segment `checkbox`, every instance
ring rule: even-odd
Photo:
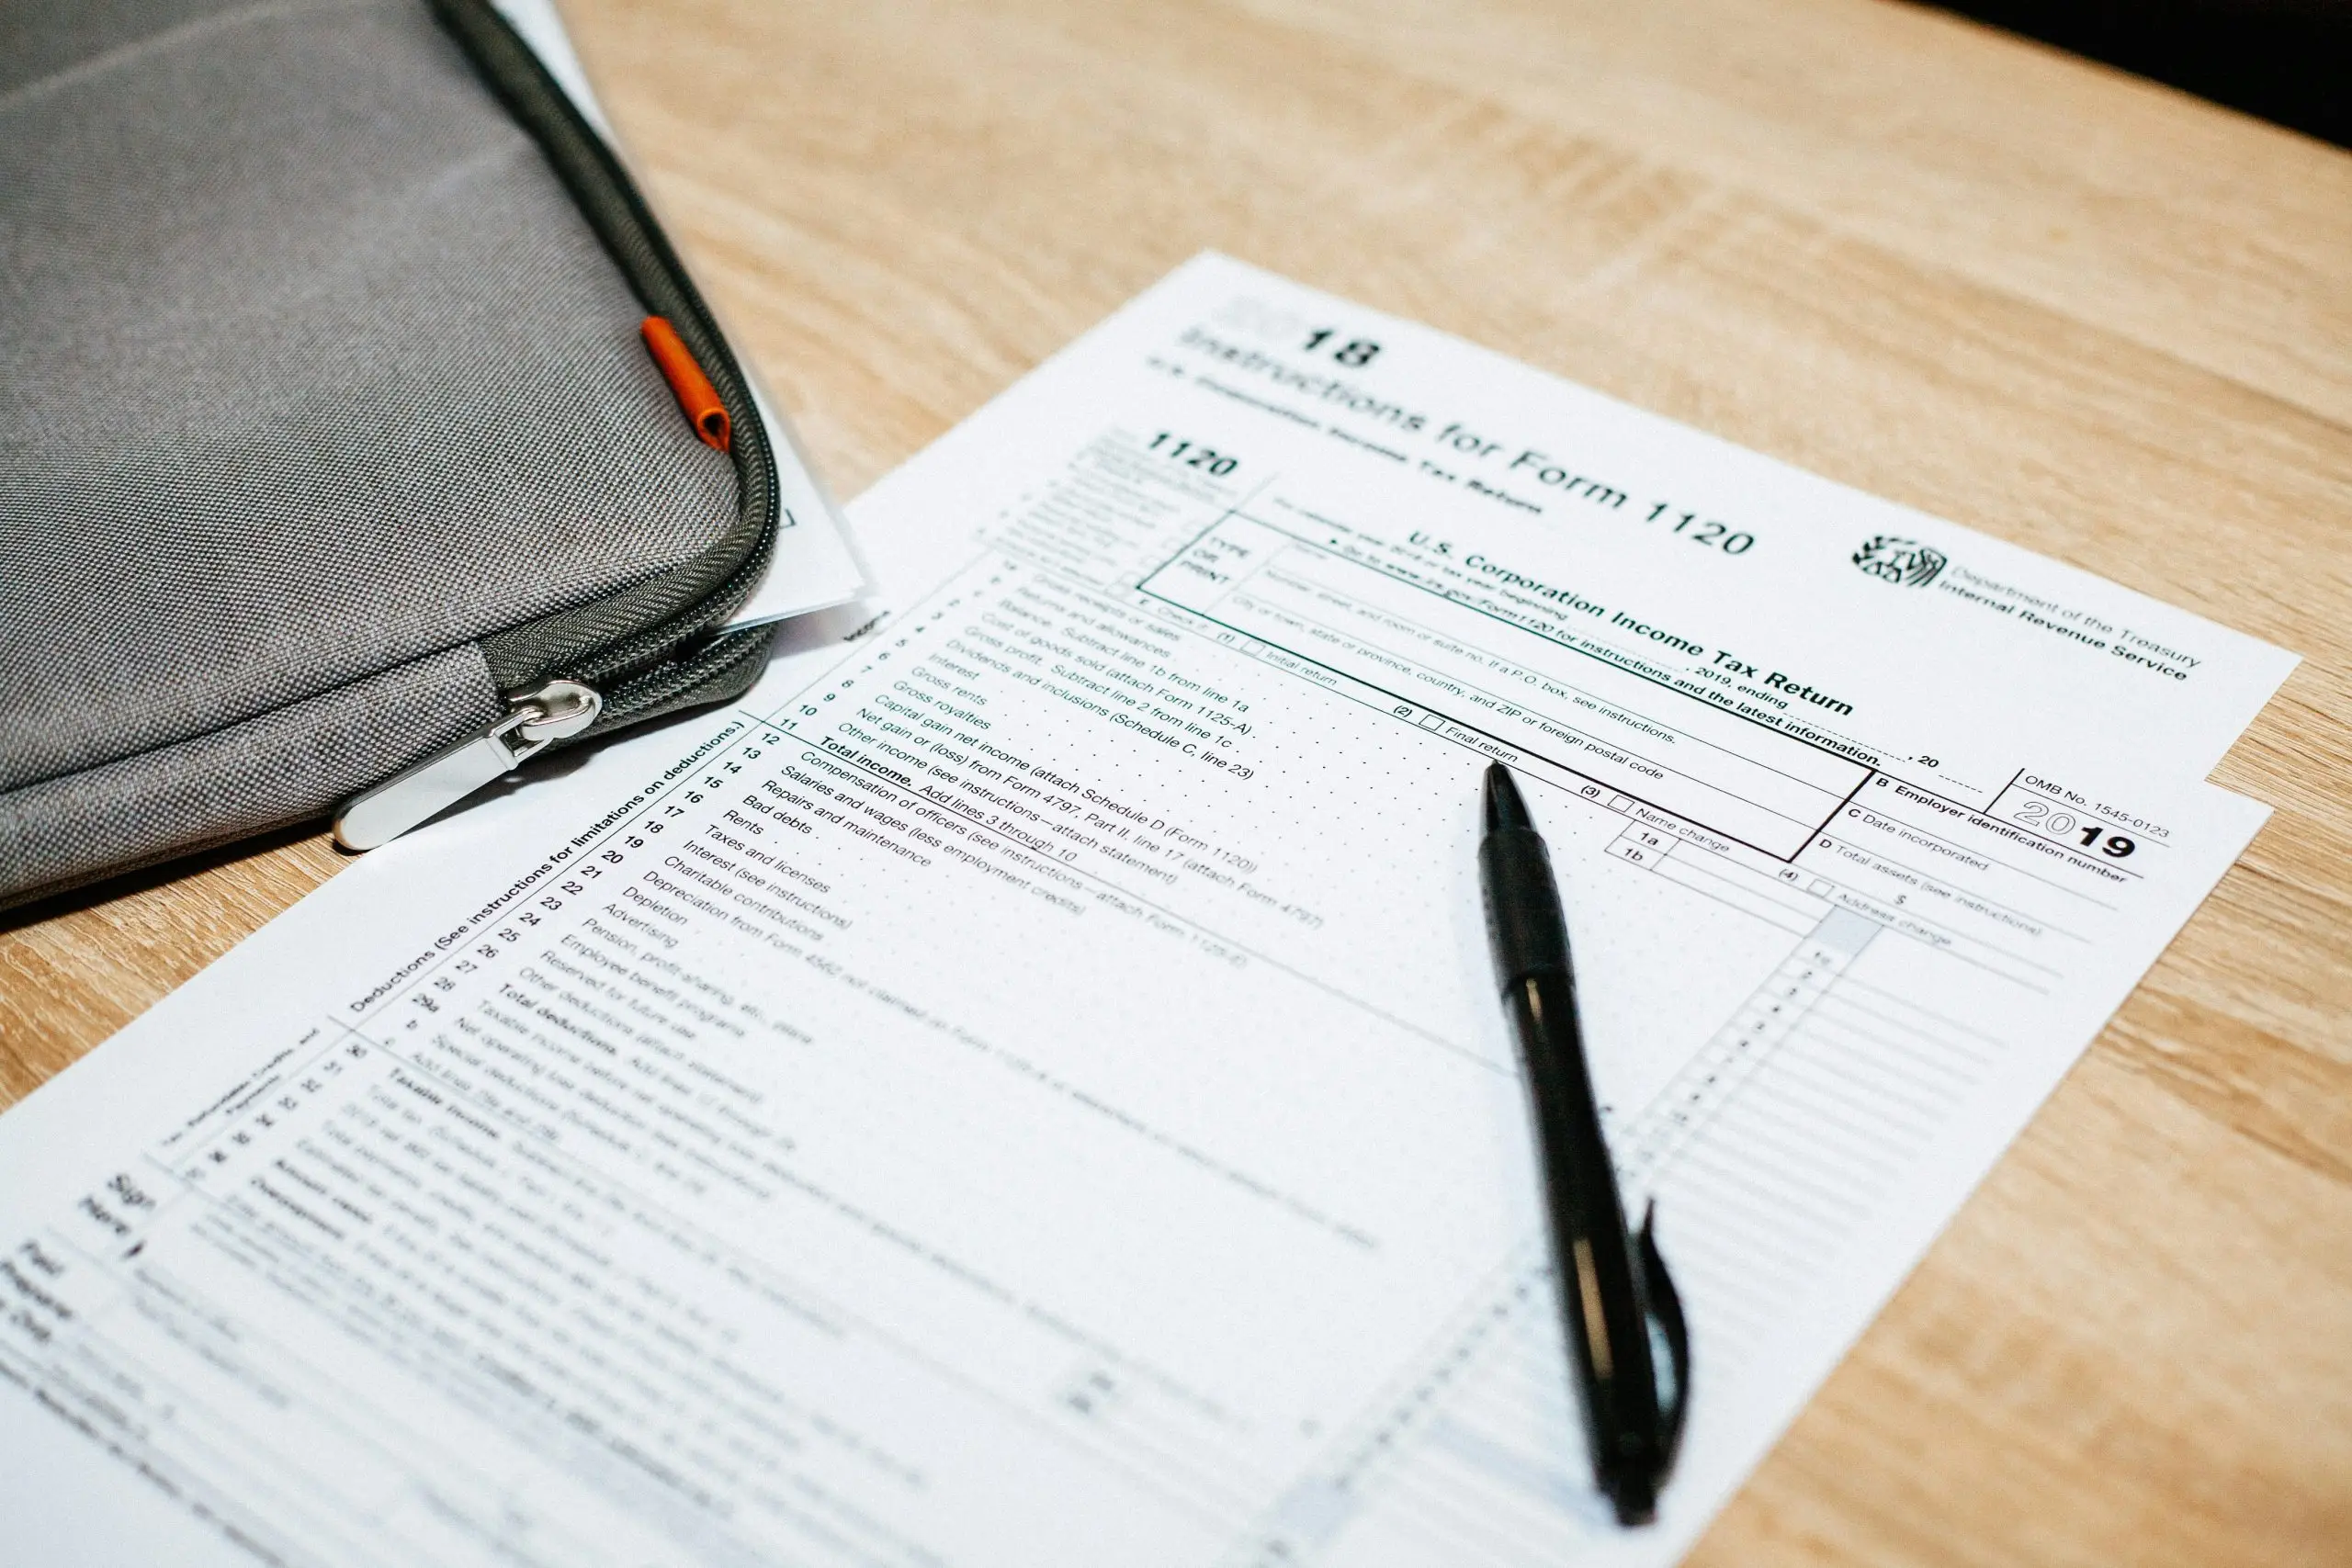
[[[1814,896],[1826,897],[1833,892],[1832,885],[1825,880],[1816,878],[1811,882],[1809,890]]]

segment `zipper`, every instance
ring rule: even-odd
[[[507,715],[497,725],[415,765],[345,803],[334,818],[334,836],[339,847],[355,852],[373,849],[404,833],[500,779],[560,740],[579,735],[594,724],[605,705],[599,692],[576,681],[554,680],[514,700]]]
[[[739,694],[755,675],[775,628],[718,631],[766,570],[774,546],[778,491],[773,453],[729,344],[624,168],[531,50],[488,0],[430,0],[431,6],[515,118],[529,131],[649,312],[663,319],[715,393],[729,424],[743,518],[729,536],[707,553],[622,592],[484,637],[481,651],[511,707],[498,724],[345,802],[333,819],[335,840],[345,850],[363,851],[390,841],[503,777],[549,746]],[[560,668],[572,678],[548,679]]]
[[[525,691],[559,673],[607,690],[718,629],[757,582],[772,554],[778,514],[778,485],[773,452],[731,348],[653,214],[617,157],[491,0],[427,0],[431,7],[518,123],[530,134],[648,313],[665,319],[728,413],[741,514],[737,526],[705,553],[615,594],[483,637],[482,651],[500,691]]]

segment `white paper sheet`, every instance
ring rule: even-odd
[[[0,1511],[33,1525],[29,1561],[310,1562],[1171,1564],[1666,1563],[1701,1530],[2257,828],[2267,809],[2198,782],[2293,662],[2275,649],[1979,536],[1826,483],[1445,338],[1212,255],[1191,264],[926,451],[854,508],[899,607],[878,621],[820,616],[748,702],[590,755],[364,859],[0,1121]],[[1657,1527],[1621,1532],[1592,1498],[1540,1255],[1531,1153],[1482,934],[1474,861],[1479,772],[1495,756],[1518,767],[1567,886],[1590,1046],[1627,1179],[1648,1196],[1694,1323],[1694,1415]]]
[[[853,600],[871,586],[854,544],[789,424],[777,414],[749,358],[738,357],[774,454],[779,487],[778,531],[768,572],[728,628],[734,629],[780,621]],[[550,74],[617,152],[624,151],[593,89],[552,0],[494,0],[499,10],[539,57]]]

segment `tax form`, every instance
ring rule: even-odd
[[[2260,825],[2267,809],[2200,782],[2293,663],[2280,651],[1996,540],[1833,485],[1453,340],[1213,255],[1175,273],[924,452],[851,509],[891,602],[797,640],[749,700],[607,749],[366,857],[0,1121],[0,1506],[27,1562],[1289,1566],[1670,1562],[1694,1540]],[[1491,759],[1516,769],[1565,884],[1593,1064],[1633,1207],[1652,1197],[1694,1336],[1691,1424],[1656,1528],[1621,1531],[1593,1492],[1560,1348],[1517,1068],[1486,952],[1476,871],[1479,774]]]

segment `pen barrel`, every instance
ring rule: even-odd
[[[1521,1049],[1532,1118],[1541,1149],[1547,1212],[1567,1355],[1577,1376],[1597,1479],[1626,1523],[1650,1518],[1667,1460],[1666,1432],[1640,1276],[1580,1040],[1572,976],[1564,967],[1522,974],[1505,988],[1504,1001]]]
[[[1526,1097],[1541,1152],[1564,1341],[1577,1384],[1595,1477],[1626,1524],[1647,1520],[1656,1513],[1656,1491],[1665,1472],[1665,1425],[1658,1402],[1658,1376],[1634,1254],[1583,1049],[1583,1032],[1576,1021],[1576,981],[1566,968],[1539,968],[1505,985],[1503,998],[1526,1069]]]
[[[1523,976],[1539,972],[1569,972],[1569,950],[1559,895],[1544,841],[1537,832],[1522,828],[1487,832],[1480,843],[1479,859],[1491,946],[1500,979],[1507,987]]]
[[[1538,1145],[1567,1358],[1576,1373],[1597,1481],[1626,1524],[1651,1519],[1668,1452],[1643,1289],[1583,1046],[1565,917],[1544,841],[1531,826],[1495,823],[1480,844],[1481,874],[1490,936],[1507,1013],[1521,1048],[1532,1120]],[[1507,781],[1489,787],[1510,817],[1524,814]]]

